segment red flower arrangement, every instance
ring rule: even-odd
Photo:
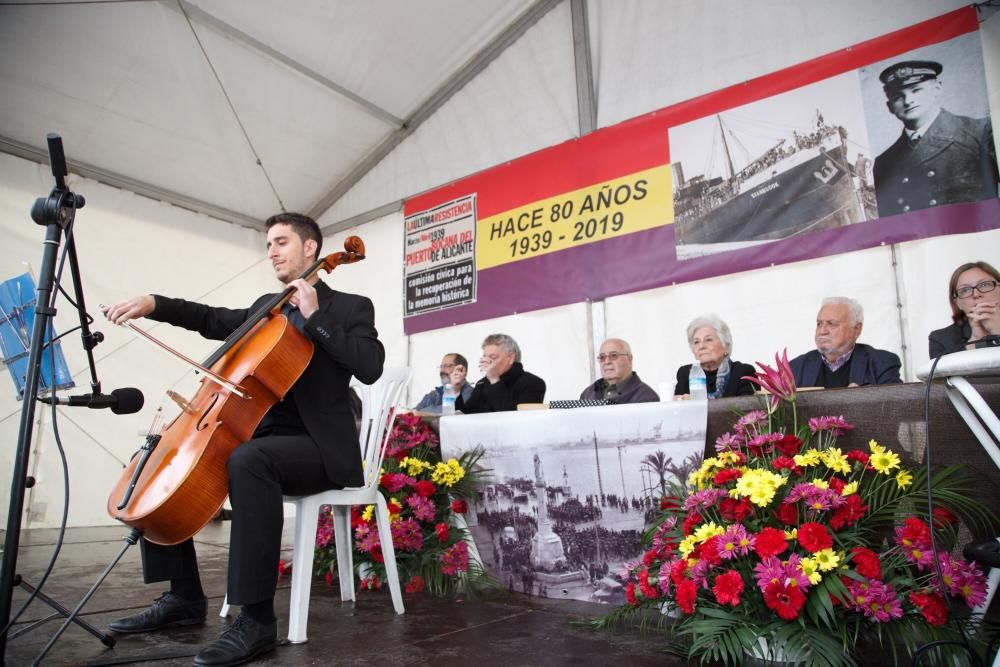
[[[775,357],[775,368],[761,365],[764,371],[752,380],[771,391],[765,409],[747,413],[716,444],[718,452],[661,502],[662,516],[647,536],[648,548],[640,562],[626,566],[626,605],[597,624],[606,626],[646,606],[665,611],[673,606],[681,613],[673,628],[675,640],[691,659],[737,664],[747,654],[760,656],[760,638],[779,644],[795,664],[854,665],[853,651],[859,637],[871,632],[880,642],[899,641],[911,655],[928,639],[950,638],[958,633],[947,620],[955,616],[942,593],[971,609],[985,598],[985,579],[978,567],[951,555],[946,547],[954,538],[958,515],[976,530],[996,522],[990,511],[963,493],[969,483],[952,468],[941,470],[931,480],[934,498],[946,499],[951,507],[934,509],[932,523],[927,519],[926,471],[905,469],[898,454],[872,440],[867,451],[841,451],[836,441],[855,427],[840,416],[812,418],[800,426],[796,408],[797,392],[786,357]],[[959,620],[974,637],[980,619],[967,611]],[[933,536],[937,540],[940,575],[934,561]]]

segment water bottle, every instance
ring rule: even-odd
[[[707,382],[705,374],[699,362],[695,362],[691,368],[689,376],[689,393],[692,400],[707,400]]]
[[[449,383],[444,385],[443,384],[442,405],[441,414],[454,414],[457,395],[452,385]]]

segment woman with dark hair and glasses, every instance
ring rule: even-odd
[[[969,347],[975,347],[978,342],[983,346],[991,344],[985,337],[1000,335],[1000,274],[991,264],[981,261],[962,264],[954,271],[951,277],[948,290],[953,322],[950,326],[929,333],[929,355],[931,359]]]

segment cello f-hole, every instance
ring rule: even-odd
[[[196,426],[196,430],[200,431],[208,427],[208,424],[205,420],[208,415],[219,399],[219,392],[213,392],[212,401],[204,411]]]

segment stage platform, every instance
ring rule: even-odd
[[[459,666],[598,665],[620,664],[666,667],[686,665],[685,661],[662,652],[663,636],[626,629],[612,633],[591,631],[572,625],[574,621],[607,613],[608,606],[559,599],[557,589],[546,599],[506,593],[494,600],[436,599],[424,593],[403,595],[407,614],[395,615],[387,588],[374,592],[358,592],[357,603],[341,603],[338,589],[317,581],[313,584],[307,644],[283,645],[253,664],[278,666],[335,665],[395,667],[433,665],[437,667]],[[42,663],[46,665],[95,665],[140,664],[170,667],[191,664],[193,654],[219,634],[227,621],[217,617],[225,592],[229,522],[212,523],[195,538],[205,590],[209,597],[209,619],[204,626],[165,629],[157,633],[117,636],[118,644],[107,650],[100,641],[77,626],[71,626]],[[120,548],[126,529],[115,527],[68,529],[62,552],[45,592],[66,607],[74,607]],[[132,547],[83,611],[84,618],[103,631],[112,619],[140,611],[167,587],[141,584],[139,547]],[[31,583],[37,582],[50,558],[56,536],[55,530],[39,529],[23,531],[17,569]],[[29,665],[62,623],[53,619],[7,642],[6,665]],[[276,599],[280,636],[287,634],[290,578],[280,578]],[[50,608],[36,600],[11,632],[15,633],[50,613]],[[284,559],[290,558],[292,520],[286,520]],[[28,595],[19,588],[14,595],[15,612]],[[155,660],[160,653],[175,657]]]

